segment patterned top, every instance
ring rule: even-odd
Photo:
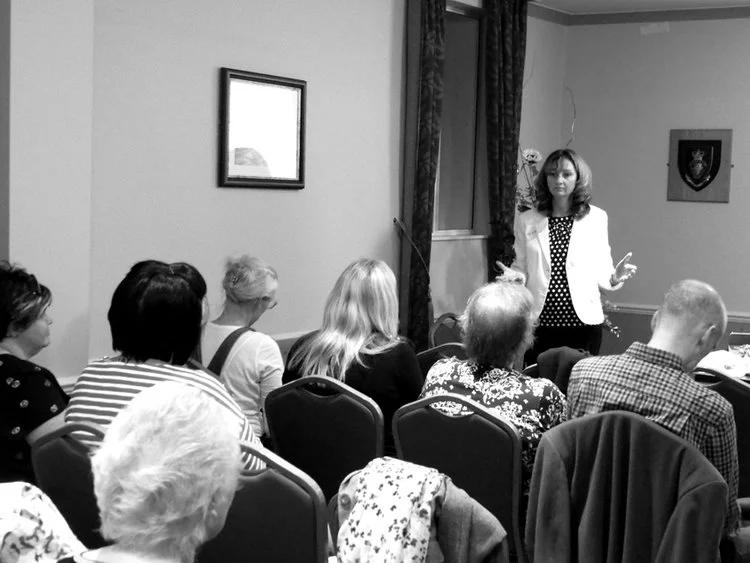
[[[736,529],[740,512],[736,502],[738,487],[738,459],[734,415],[730,403],[716,393],[696,382],[683,371],[682,360],[676,355],[635,342],[621,355],[594,357],[581,360],[573,368],[568,389],[569,413],[570,418],[614,410],[624,410],[639,414],[673,432],[699,449],[727,481],[729,504],[725,529],[727,533]]]
[[[118,358],[108,358],[90,363],[76,381],[65,417],[66,422],[77,422],[95,424],[106,428],[120,411],[141,391],[163,381],[182,383],[196,387],[207,393],[225,407],[236,422],[239,439],[260,446],[260,442],[253,432],[248,421],[237,404],[217,380],[204,372],[156,361],[149,361],[144,363],[128,362]],[[243,454],[246,469],[259,470],[265,466],[263,462],[255,457]],[[78,439],[89,446],[95,446],[99,441],[89,434],[81,434]]]
[[[30,456],[30,448],[26,440],[26,436],[45,422],[63,411],[68,402],[68,397],[51,372],[28,361],[9,354],[1,354],[0,359],[0,482],[19,481],[35,482]]]
[[[540,325],[550,327],[570,327],[583,325],[575,311],[570,293],[566,270],[566,261],[574,219],[573,215],[565,217],[549,217],[550,247],[551,260],[552,264],[549,288],[539,320]]]
[[[472,361],[451,358],[438,361],[428,373],[421,397],[427,397],[445,393],[451,393],[465,396],[489,408],[496,414],[516,427],[521,438],[524,491],[527,493],[537,447],[543,433],[566,419],[566,398],[554,383],[545,378],[532,378],[512,370],[483,367]],[[459,405],[447,403],[440,409],[450,415],[466,414],[467,409]]]

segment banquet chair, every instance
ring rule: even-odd
[[[522,374],[534,378],[538,378],[539,376],[539,368],[537,362],[526,367],[522,370]]]
[[[594,561],[604,563],[638,563],[646,561],[664,563],[717,561],[727,507],[727,484],[712,464],[691,444],[646,418],[630,412],[609,411],[575,419],[559,425],[544,433],[537,451],[530,489],[525,538],[526,548],[531,561]]]
[[[31,447],[31,458],[38,486],[52,501],[67,521],[72,531],[84,545],[91,549],[101,547],[107,544],[98,531],[100,527],[99,511],[94,493],[92,473],[88,447],[70,435],[74,433],[83,433],[95,436],[99,439],[103,438],[102,430],[92,425],[80,423],[69,423],[39,438]]]
[[[244,471],[240,479],[240,486],[230,507],[224,527],[216,537],[205,544],[198,553],[197,563],[221,563],[231,561],[241,561],[271,563],[320,563],[326,561],[327,539],[326,507],[322,492],[313,479],[291,464],[264,448],[244,442],[240,444],[242,450],[266,462],[266,468],[258,472]]]
[[[462,342],[462,335],[457,316],[453,313],[444,313],[434,321],[429,330],[428,337],[428,343],[430,348],[447,343],[458,343]]]
[[[508,532],[509,547],[519,563],[526,563],[526,558],[522,540],[521,503],[521,441],[517,429],[491,412],[488,408],[462,396],[447,394],[442,394],[420,399],[397,410],[393,418],[393,432],[399,459],[434,468],[451,478],[455,485],[461,488],[493,514]],[[456,416],[445,414],[434,407],[443,402],[457,403],[471,410],[471,414]]]
[[[284,385],[270,392],[265,401],[265,412],[274,451],[282,457],[308,474],[319,484],[327,502],[336,493],[341,482],[349,473],[364,466],[371,460],[383,454],[384,421],[381,410],[373,400],[342,382],[329,377],[308,376]]]
[[[448,342],[420,352],[416,355],[423,377],[426,377],[430,369],[438,360],[446,358],[455,357],[459,359],[466,359],[467,357],[463,344],[456,342]]]

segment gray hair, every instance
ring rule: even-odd
[[[727,311],[724,303],[717,291],[707,283],[691,279],[687,279],[676,283],[670,287],[661,306],[657,312],[655,318],[658,325],[659,319],[666,318],[680,319],[682,325],[687,329],[691,329],[700,325],[707,326],[716,325],[718,334],[717,341],[725,333],[727,325]]]
[[[225,269],[225,273],[222,283],[227,299],[234,303],[241,303],[263,298],[268,292],[272,281],[277,283],[278,277],[275,269],[262,259],[245,255],[227,258]]]
[[[511,367],[517,358],[526,351],[533,341],[534,322],[533,317],[533,298],[528,289],[522,284],[498,281],[481,286],[471,295],[460,321],[463,332],[463,342],[470,359],[482,365],[503,368]]]
[[[202,390],[185,384],[164,382],[142,391],[118,415],[110,425],[102,442],[92,459],[94,487],[101,518],[103,537],[130,551],[168,557],[179,556],[182,562],[193,561],[196,549],[208,538],[210,520],[217,504],[228,506],[237,487],[241,463],[236,421],[231,420],[225,407]]]

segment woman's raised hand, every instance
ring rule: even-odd
[[[496,261],[496,267],[501,271],[500,275],[496,276],[496,281],[501,281],[511,283],[518,283],[524,285],[526,281],[526,278],[524,274],[506,266],[500,261]]]
[[[637,266],[629,263],[632,256],[632,252],[628,252],[617,264],[614,272],[610,281],[611,281],[613,286],[623,282],[632,277],[637,271]]]

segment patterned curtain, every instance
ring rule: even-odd
[[[527,0],[484,0],[484,6],[487,13],[486,54],[486,78],[488,165],[490,230],[487,249],[488,265],[488,280],[493,281],[497,272],[495,262],[500,261],[509,266],[515,257],[513,247],[514,238],[513,231],[515,209],[516,173],[519,138],[526,43],[527,15]]]
[[[415,152],[405,156],[415,160],[413,197],[410,220],[410,234],[415,246],[422,258],[414,251],[410,251],[408,279],[408,309],[407,336],[415,345],[418,350],[426,349],[428,344],[428,332],[432,322],[429,271],[433,225],[434,194],[439,152],[443,83],[445,27],[446,0],[409,0],[414,10],[416,1],[419,5],[419,23],[418,78]]]

